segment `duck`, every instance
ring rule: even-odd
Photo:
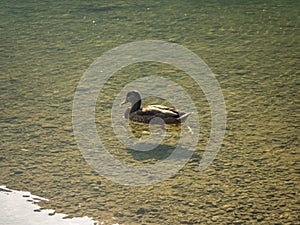
[[[186,113],[173,108],[160,105],[149,105],[142,108],[142,100],[141,95],[137,90],[127,92],[126,98],[121,104],[123,105],[131,102],[131,107],[127,109],[124,115],[125,118],[135,122],[146,123],[156,124],[174,124],[178,125],[186,121],[186,120],[191,113]]]

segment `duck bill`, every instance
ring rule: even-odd
[[[120,104],[123,105],[127,103],[128,103],[127,100],[125,100]]]

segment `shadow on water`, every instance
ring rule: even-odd
[[[135,150],[130,148],[126,148],[125,151],[132,156],[134,160],[141,161],[156,161],[164,160],[171,156],[173,154],[174,154],[172,158],[179,159],[191,156],[191,157],[195,158],[194,157],[193,151],[186,148],[179,146],[175,146],[166,144],[162,144],[155,147],[151,150],[147,151]],[[147,148],[151,148],[151,144],[150,143],[147,147]]]
[[[149,124],[143,124],[130,121],[129,123],[130,129],[133,135],[136,139],[136,143],[132,146],[128,146],[122,149],[126,156],[141,163],[155,163],[155,161],[159,161],[168,159],[172,154],[171,158],[180,160],[183,158],[189,158],[194,156],[193,151],[185,144],[180,143],[180,140],[189,132],[186,127],[171,125],[166,125],[165,134],[158,125],[154,125],[153,130],[150,129]]]
[[[132,155],[135,160],[141,161],[154,159],[157,160],[163,160],[165,159],[172,154],[176,146],[166,145],[167,144],[163,144],[161,145],[160,145],[151,150],[147,151],[142,151],[134,150],[130,148],[127,148],[126,150],[128,154]]]

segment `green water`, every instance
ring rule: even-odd
[[[299,219],[299,108],[299,1],[253,1],[228,1],[221,3],[217,1],[130,1],[97,1],[1,1],[1,127],[0,184],[13,189],[28,191],[51,200],[43,206],[74,216],[87,215],[105,223],[144,224],[295,224]],[[124,186],[108,180],[92,170],[82,156],[74,138],[72,126],[72,108],[74,93],[80,79],[91,63],[103,53],[121,44],[149,39],[174,42],[187,48],[199,55],[216,75],[222,89],[227,109],[227,131],[222,147],[213,163],[203,173],[197,170],[209,136],[211,118],[208,103],[198,86],[181,71],[170,66],[157,63],[142,63],[129,66],[117,72],[103,89],[96,108],[96,122],[98,131],[115,157],[128,163],[141,165],[158,161],[166,157],[178,141],[179,128],[170,127],[165,149],[150,153],[137,153],[118,144],[110,125],[110,110],[113,99],[123,85],[143,75],[162,75],[169,74],[172,80],[186,88],[199,112],[201,132],[195,153],[183,169],[170,178],[160,183],[143,187]],[[146,126],[133,125],[136,136],[141,137]],[[162,103],[155,99],[147,99],[148,103]]]

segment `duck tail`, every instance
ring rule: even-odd
[[[182,122],[184,122],[188,117],[191,113],[184,113],[186,114],[182,114],[178,119],[179,120]]]

